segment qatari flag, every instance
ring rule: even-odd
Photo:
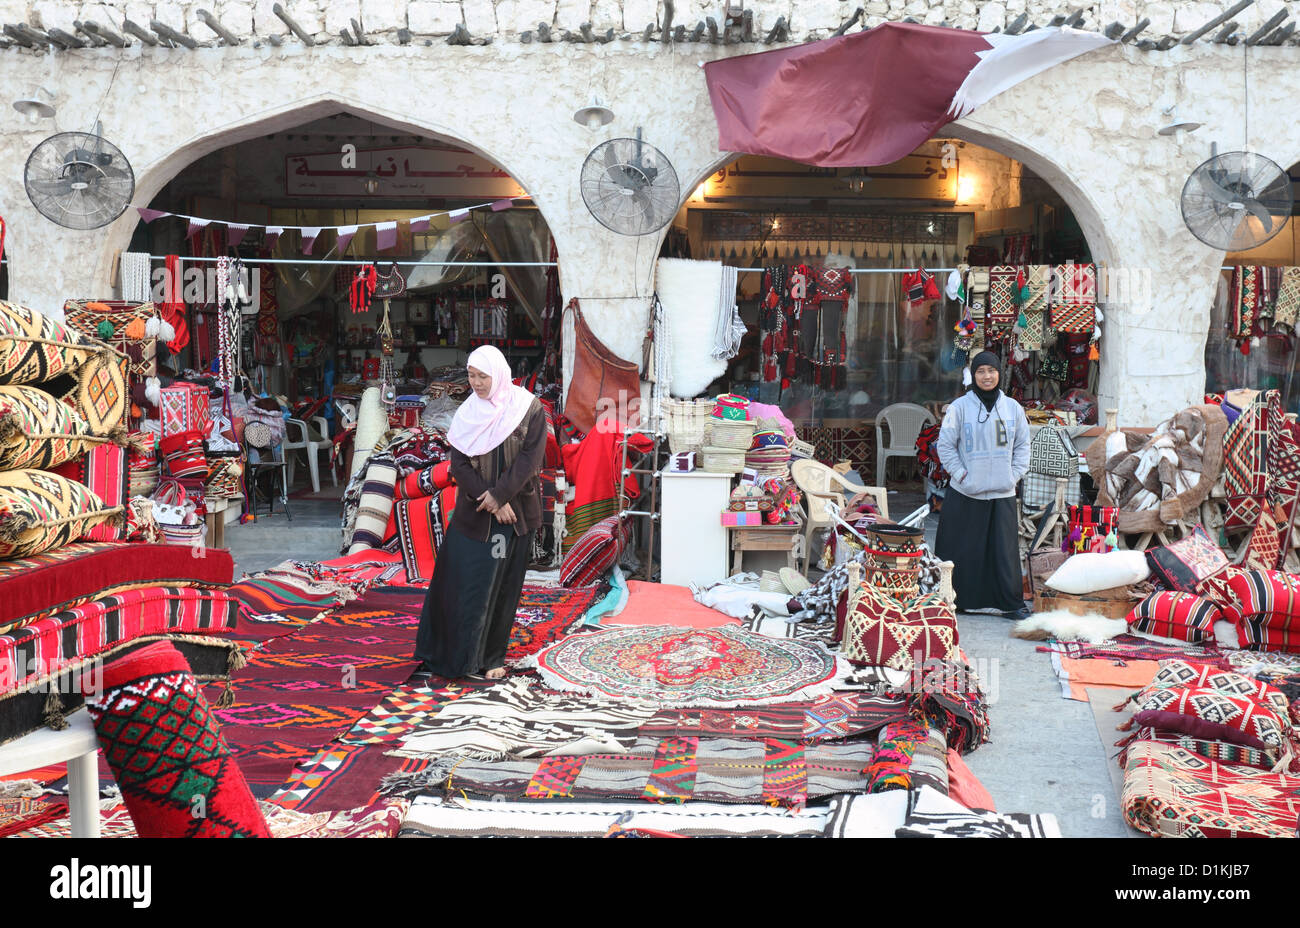
[[[704,67],[710,98],[719,127],[719,150],[778,157],[822,167],[859,167],[886,164],[902,159],[949,122],[962,117],[1001,92],[1049,68],[1113,41],[1098,33],[1061,27],[1045,28],[1015,36],[903,23],[886,23],[864,31],[807,44],[705,63]]]

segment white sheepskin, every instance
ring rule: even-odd
[[[1127,623],[1122,619],[1110,619],[1097,614],[1080,615],[1064,610],[1036,613],[1028,618],[1015,623],[1011,633],[1013,637],[1035,640],[1054,638],[1065,641],[1083,641],[1091,643],[1098,643],[1112,638],[1127,631]]]
[[[664,310],[670,348],[670,394],[675,397],[690,399],[702,394],[710,383],[726,371],[726,361],[712,358],[721,303],[719,297],[723,273],[722,263],[678,259],[660,258],[658,262],[656,288]]]

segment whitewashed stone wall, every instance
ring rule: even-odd
[[[57,93],[57,129],[87,129],[99,114],[105,135],[123,148],[138,174],[135,203],[146,204],[179,170],[210,151],[345,110],[406,131],[456,140],[496,161],[530,192],[556,237],[564,296],[578,296],[597,335],[624,357],[638,358],[658,241],[609,234],[588,214],[576,184],[581,161],[598,142],[643,128],[647,140],[666,151],[681,177],[683,198],[730,157],[717,149],[717,132],[698,62],[741,50],[710,47],[499,43],[478,47],[316,47],[287,43],[280,48],[80,50],[51,58],[12,50],[0,53],[0,86],[17,92],[43,83]],[[1242,146],[1241,48],[1197,46],[1153,56],[1129,47],[1098,51],[1027,81],[945,131],[1022,161],[1062,195],[1076,214],[1098,260],[1131,274],[1138,284],[1126,303],[1108,305],[1103,346],[1102,403],[1119,406],[1124,423],[1151,424],[1200,398],[1204,382],[1203,354],[1215,276],[1221,257],[1185,231],[1178,206],[1182,183],[1216,139],[1223,148]],[[0,214],[7,219],[12,298],[55,313],[65,298],[110,293],[113,266],[138,221],[133,211],[102,230],[80,233],[60,228],[36,214],[23,192],[22,173],[27,154],[55,127],[0,119]],[[1251,48],[1251,145],[1286,167],[1300,161],[1300,122],[1293,119],[1297,68],[1295,48]],[[1206,126],[1181,142],[1156,136],[1163,108],[1177,102]],[[596,133],[574,123],[571,113],[595,91],[615,109],[615,122]]]
[[[464,24],[474,37],[512,40],[544,23],[558,30],[575,31],[586,22],[600,35],[613,28],[618,36],[640,34],[649,24],[658,27],[664,22],[662,0],[283,0],[289,14],[318,41],[336,40],[354,17],[369,35],[391,37],[404,28],[421,38],[449,35],[457,24]],[[1040,25],[1081,5],[1076,2],[1041,0],[747,0],[744,7],[754,12],[756,29],[767,31],[783,16],[789,24],[793,41],[826,37],[862,7],[866,25],[910,17],[922,22],[989,31],[1003,27],[1023,13]],[[73,31],[74,22],[87,20],[119,27],[124,16],[147,28],[154,18],[206,42],[216,38],[197,15],[199,8],[211,12],[239,36],[286,35],[288,28],[272,11],[274,0],[171,0],[159,3],[141,2],[81,3],[64,0],[0,0],[0,21]],[[1098,28],[1115,20],[1129,26],[1143,17],[1151,18],[1148,35],[1185,34],[1233,4],[1227,0],[1208,2],[1149,2],[1145,0],[1113,0],[1083,4],[1086,28]],[[710,15],[721,25],[723,0],[677,0],[673,23],[690,29]],[[1260,0],[1236,18],[1244,30],[1253,30],[1286,4],[1281,0]]]

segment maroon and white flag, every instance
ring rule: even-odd
[[[986,33],[906,23],[885,23],[865,31],[812,43],[705,63],[704,68],[711,102],[719,127],[719,149],[725,151],[772,156],[823,167],[862,167],[892,163],[904,157],[948,123],[962,117],[1000,93],[1049,68],[1114,41],[1098,33],[1063,27],[1044,28],[1017,35]]]

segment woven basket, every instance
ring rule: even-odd
[[[243,469],[241,458],[237,456],[208,457],[208,474],[204,489],[208,498],[224,499],[240,495]]]
[[[66,326],[90,337],[107,341],[123,338],[123,329],[136,319],[147,320],[159,314],[153,303],[136,303],[110,300],[96,301],[69,300],[64,303],[65,321]],[[97,331],[100,322],[107,322],[113,326],[113,335],[106,338]]]
[[[160,479],[160,468],[156,464],[150,467],[131,468],[129,482],[129,497],[143,496],[147,497],[152,495],[159,485]]]
[[[744,468],[744,452],[739,450],[706,446],[700,451],[701,470],[710,473],[720,473],[733,474],[740,473]]]
[[[748,452],[752,444],[755,422],[734,422],[710,418],[705,432],[704,441],[707,446],[714,449],[730,449]]]
[[[663,427],[668,437],[670,449],[673,453],[696,451],[703,447],[705,430],[713,408],[713,400],[678,400],[670,399],[663,402]]]
[[[158,524],[168,544],[187,546],[195,546],[204,544],[206,537],[206,525],[202,520],[192,525],[180,525]]]
[[[792,457],[807,459],[813,459],[815,454],[815,448],[811,443],[797,438],[789,443],[790,452]]]

